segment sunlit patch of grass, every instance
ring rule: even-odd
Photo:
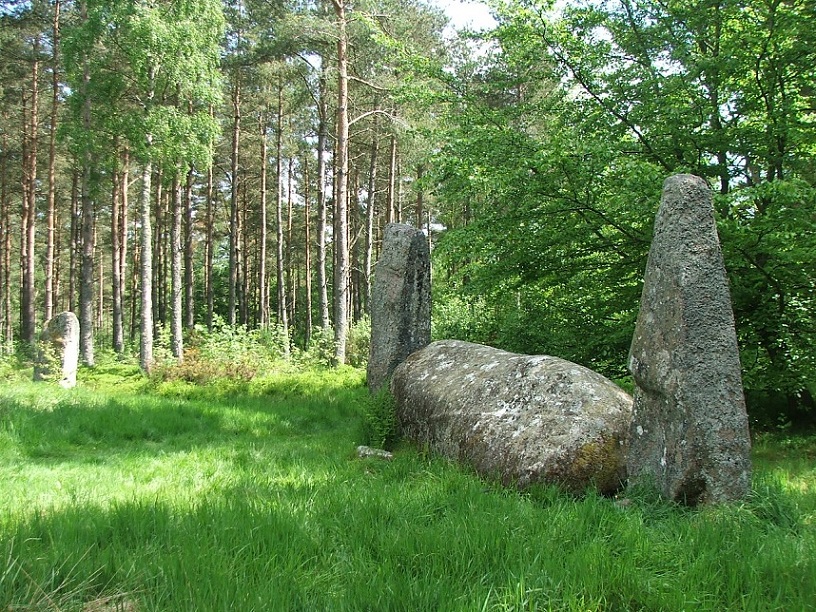
[[[764,433],[754,437],[753,450],[755,471],[761,479],[771,482],[796,504],[803,523],[816,526],[816,435],[782,433]]]

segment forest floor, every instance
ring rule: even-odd
[[[628,506],[591,493],[577,499],[545,487],[518,493],[484,481],[467,470],[403,444],[392,461],[356,458],[367,394],[360,369],[285,371],[239,385],[146,381],[134,366],[112,365],[82,371],[78,388],[65,390],[7,375],[0,385],[0,610],[164,611],[177,610],[808,610],[816,598],[816,437],[772,434],[754,436],[754,492],[742,503],[693,510],[669,504],[648,493],[628,492]]]

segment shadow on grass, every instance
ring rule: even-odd
[[[41,609],[82,609],[83,602],[109,598],[135,602],[137,610],[495,610],[556,609],[560,610],[805,609],[816,586],[814,558],[804,555],[814,543],[787,530],[770,530],[737,508],[702,512],[675,512],[668,506],[663,516],[644,521],[645,506],[624,510],[599,495],[576,499],[547,490],[545,503],[497,489],[486,489],[483,482],[446,463],[405,451],[391,462],[349,461],[338,464],[316,456],[299,474],[295,469],[276,478],[263,478],[257,471],[196,499],[178,500],[159,498],[112,502],[106,506],[85,504],[31,513],[0,535],[0,555],[10,563],[0,577],[0,601]],[[44,605],[46,595],[60,607]]]
[[[247,497],[245,489],[226,490],[189,508],[158,500],[119,502],[108,508],[90,505],[72,506],[56,511],[35,514],[18,525],[11,537],[0,538],[0,551],[8,565],[0,577],[0,599],[16,609],[58,610],[86,610],[88,602],[108,601],[137,610],[234,609],[290,609],[287,604],[299,602],[304,586],[298,578],[320,551],[320,542],[307,531],[294,509]]]

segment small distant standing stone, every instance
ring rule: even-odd
[[[370,354],[367,373],[369,390],[374,393],[387,384],[395,368],[413,352],[430,344],[431,316],[430,253],[427,239],[422,231],[408,225],[392,223],[385,227],[382,255],[375,268],[371,299],[371,333]]]
[[[744,497],[750,490],[750,442],[732,307],[723,259],[715,223],[711,192],[704,180],[691,175],[675,175],[665,181],[647,265],[640,309],[629,359],[629,368],[636,382],[627,469],[631,483],[652,481],[664,496],[685,504],[726,502]]]
[[[56,315],[47,321],[39,338],[37,360],[34,370],[34,381],[56,381],[65,388],[75,387],[78,367],[80,327],[78,319],[73,312],[63,312]]]

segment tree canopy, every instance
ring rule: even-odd
[[[690,172],[705,178],[716,194],[719,230],[730,280],[746,388],[757,405],[779,400],[787,412],[812,408],[816,363],[816,215],[816,52],[813,3],[805,0],[497,0],[492,5],[497,26],[490,31],[450,33],[443,11],[421,0],[300,1],[223,0],[37,0],[0,3],[0,99],[0,326],[4,350],[32,342],[35,325],[57,310],[79,309],[91,363],[93,337],[121,352],[140,344],[145,369],[149,369],[153,340],[170,334],[174,360],[184,360],[183,335],[223,321],[286,336],[286,346],[329,347],[335,363],[357,360],[346,332],[366,322],[370,287],[385,222],[406,221],[426,229],[434,246],[434,333],[525,352],[554,354],[623,378],[662,181],[671,173]]]

